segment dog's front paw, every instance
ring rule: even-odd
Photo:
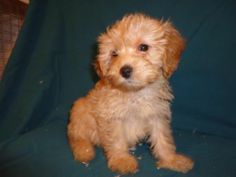
[[[75,160],[79,160],[78,161],[87,163],[93,159],[95,155],[95,153],[94,149],[92,145],[89,141],[83,140],[78,140],[72,147],[72,149]]]
[[[176,154],[171,157],[167,159],[161,159],[157,164],[157,168],[165,168],[176,171],[184,173],[186,173],[193,168],[194,164],[193,160],[183,155],[177,154]]]
[[[138,163],[137,161],[132,155],[128,154],[120,154],[118,155],[113,155],[113,156],[109,158],[108,163],[108,167],[113,171],[123,174],[132,173],[136,173],[138,170]]]

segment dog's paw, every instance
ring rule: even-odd
[[[84,141],[79,141],[75,144],[77,145],[72,148],[73,149],[73,153],[75,160],[77,160],[84,163],[87,163],[93,159],[95,155],[95,152],[93,146],[89,141],[86,141],[82,140]]]
[[[173,155],[171,158],[165,159],[161,159],[158,163],[157,161],[157,166],[158,170],[160,168],[165,168],[179,172],[186,173],[193,168],[194,164],[193,160],[183,155],[177,154]]]
[[[132,155],[128,154],[124,154],[120,155],[115,155],[109,158],[108,162],[108,166],[112,171],[117,172],[121,174],[136,173],[138,170],[138,163],[136,159]]]

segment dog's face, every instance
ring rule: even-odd
[[[124,17],[122,20],[118,21],[112,26],[108,28],[106,32],[101,35],[98,39],[99,45],[99,51],[96,68],[98,74],[102,79],[106,79],[108,81],[114,86],[120,89],[127,90],[138,90],[146,86],[146,85],[154,82],[161,77],[166,79],[170,77],[172,73],[176,70],[182,50],[184,49],[184,40],[176,29],[168,22],[163,22],[149,17],[142,14],[133,14]]]

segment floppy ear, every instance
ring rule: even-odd
[[[98,76],[101,78],[103,77],[103,74],[100,63],[98,60],[97,58],[94,64],[94,67]]]
[[[101,78],[105,77],[105,76],[107,72],[109,63],[108,64],[108,59],[106,59],[107,57],[105,58],[104,56],[100,56],[100,54],[99,54],[94,64],[94,65],[97,75]]]
[[[109,66],[110,58],[110,51],[111,41],[109,37],[108,37],[106,33],[102,34],[98,37],[98,47],[99,51],[95,64],[95,69],[99,77],[102,78],[105,76]]]
[[[181,54],[184,49],[185,45],[185,41],[179,32],[174,28],[170,22],[165,22],[163,25],[165,33],[165,38],[167,42],[165,52],[163,58],[163,67],[164,73],[167,78],[169,78],[177,68],[180,58]]]

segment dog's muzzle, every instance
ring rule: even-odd
[[[131,77],[133,70],[133,68],[132,67],[128,65],[123,65],[125,66],[121,67],[120,71],[120,75],[124,78],[127,79]]]

